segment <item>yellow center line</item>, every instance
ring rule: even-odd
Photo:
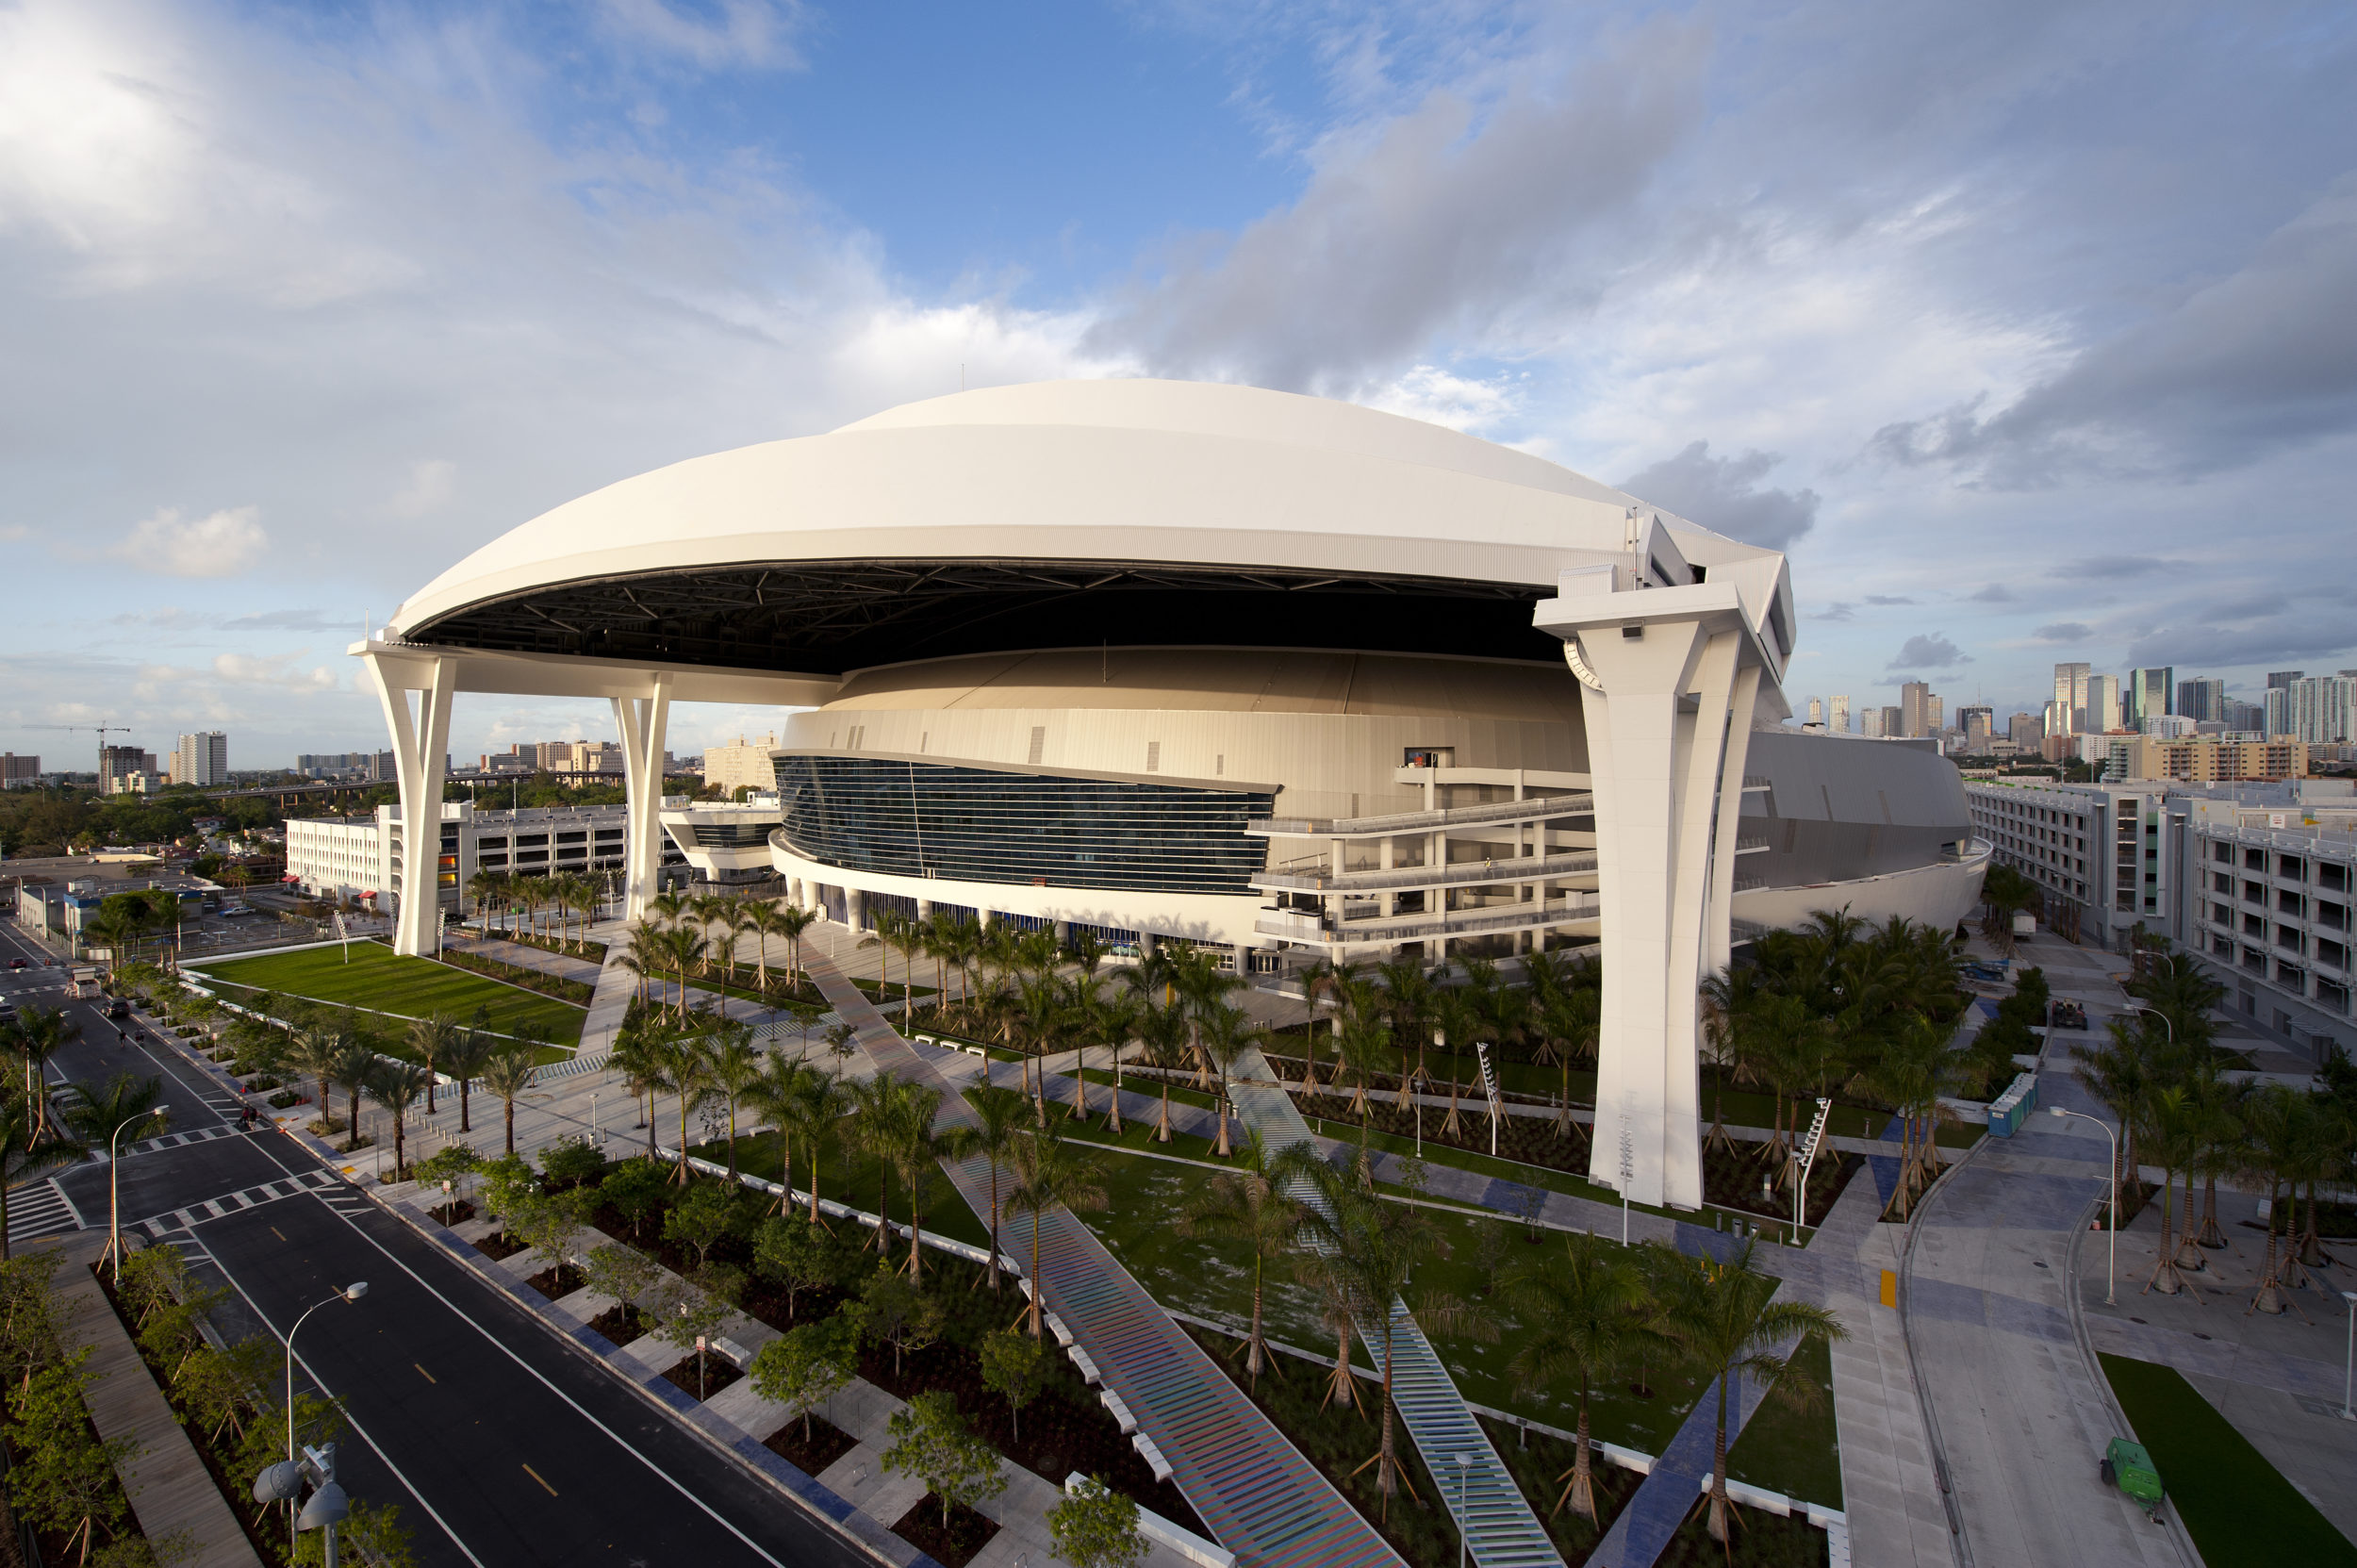
[[[287,1240],[279,1230],[274,1227],[270,1227],[273,1235],[277,1237],[284,1244]]]
[[[437,1383],[438,1380],[434,1378],[432,1374],[424,1369],[421,1364],[413,1362],[413,1366],[431,1383]]]
[[[547,1491],[552,1498],[558,1495],[556,1490],[527,1463],[521,1466],[528,1475]]]

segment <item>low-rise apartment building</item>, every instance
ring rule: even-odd
[[[621,805],[478,812],[470,801],[444,802],[434,873],[441,903],[454,910],[463,905],[465,887],[478,870],[531,875],[619,870],[626,854],[627,813]],[[399,805],[386,804],[365,818],[290,818],[288,822],[287,881],[309,895],[347,901],[371,898],[380,909],[396,910],[409,883],[409,861]],[[684,865],[684,857],[667,841],[665,863]]]
[[[1976,834],[1992,844],[1992,861],[2023,871],[2045,894],[2046,923],[2062,935],[2125,952],[2135,927],[2163,918],[2176,880],[2167,861],[2164,784],[2063,784],[2026,781],[1967,781],[1966,793]]]

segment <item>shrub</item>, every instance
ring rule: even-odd
[[[635,1234],[643,1234],[645,1221],[663,1207],[668,1197],[668,1169],[643,1156],[623,1162],[607,1174],[600,1187],[601,1196],[629,1221]]]
[[[893,1444],[881,1457],[884,1467],[918,1477],[943,1504],[943,1527],[947,1529],[953,1506],[972,1507],[1005,1490],[997,1452],[969,1431],[956,1409],[954,1396],[943,1390],[925,1391],[889,1419],[887,1433]]]
[[[540,1153],[542,1170],[552,1187],[569,1187],[582,1185],[594,1180],[604,1170],[605,1159],[594,1145],[585,1140],[563,1142],[551,1146]]]
[[[693,1185],[664,1219],[664,1238],[695,1250],[700,1267],[708,1261],[710,1249],[728,1234],[735,1220],[734,1188],[719,1181],[703,1181]]]
[[[1133,1500],[1113,1490],[1100,1477],[1080,1480],[1047,1514],[1055,1554],[1075,1568],[1130,1568],[1146,1556],[1148,1546],[1139,1528],[1139,1510]]]
[[[749,1372],[756,1391],[765,1397],[791,1407],[803,1422],[805,1441],[809,1439],[811,1411],[853,1380],[857,1366],[857,1336],[851,1325],[841,1316],[796,1327],[767,1344],[756,1355]]]

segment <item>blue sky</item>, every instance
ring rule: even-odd
[[[1376,404],[1514,442],[1792,554],[1805,626],[1789,690],[1884,702],[1919,674],[1950,700],[2034,707],[2055,660],[2170,665],[2249,689],[2270,668],[2357,667],[2349,500],[2357,461],[2357,78],[2347,7],[2028,4],[1904,8],[1850,0],[1671,6],[802,5],[750,0],[334,7],[22,0],[0,11],[0,538],[11,566],[0,745],[71,758],[95,738],[47,727],[115,719],[159,751],[182,729],[229,729],[234,767],[381,744],[379,718],[342,645],[474,544],[585,489],[682,456],[831,426],[969,381],[1152,373],[1241,380]],[[470,697],[455,716],[455,751],[606,728],[594,709]],[[767,716],[688,709],[676,730],[684,751]]]

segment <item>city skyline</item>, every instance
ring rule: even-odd
[[[1733,535],[1790,551],[1804,583],[1795,684],[1891,701],[1910,678],[2024,708],[2055,657],[2206,670],[2247,698],[2269,668],[2348,665],[2349,564],[2337,543],[2357,401],[2348,333],[2357,128],[2332,111],[2349,46],[2346,13],[2289,8],[2218,37],[2193,18],[2084,12],[2025,27],[1828,3],[1762,17],[1735,5],[1656,18],[1520,10],[1289,15],[1186,8],[946,20],[913,34],[881,15],[743,4],[490,13],[397,6],[295,22],[287,12],[43,1],[1,21],[0,71],[20,101],[84,108],[29,115],[0,142],[13,396],[6,529],[32,610],[12,622],[0,745],[58,753],[60,722],[235,730],[254,763],[369,744],[378,717],[343,651],[415,585],[409,562],[447,558],[625,474],[762,439],[812,433],[960,385],[1140,373],[1244,381],[1426,415],[1547,455]],[[471,701],[453,716],[461,752],[600,725],[566,704]],[[682,709],[684,746],[775,724],[775,713]],[[2223,525],[2265,496],[2268,549]]]

